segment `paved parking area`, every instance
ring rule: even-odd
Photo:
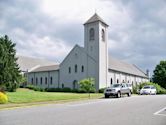
[[[165,111],[166,103],[166,95],[149,95],[147,96],[137,96],[118,98],[100,99],[83,101],[61,104],[52,104],[43,106],[24,108],[9,110],[0,111],[0,125],[111,125],[166,125],[166,109]]]

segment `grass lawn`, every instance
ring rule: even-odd
[[[8,95],[9,100],[8,104],[12,104],[25,103],[42,102],[49,101],[59,101],[70,100],[74,100],[87,99],[89,98],[89,94],[75,93],[71,93],[55,92],[40,92],[27,89],[20,88],[19,90],[18,88],[16,92],[7,92],[7,97]],[[103,94],[99,93],[93,93],[92,95],[91,93],[91,98],[99,98],[103,97]]]

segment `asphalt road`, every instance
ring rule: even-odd
[[[166,125],[166,95],[153,95],[151,96],[140,96],[124,97],[119,99],[115,98],[90,100],[91,101],[83,101],[61,104],[51,104],[47,105],[24,108],[5,110],[0,111],[0,125]]]

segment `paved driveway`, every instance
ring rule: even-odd
[[[9,110],[0,111],[0,125],[166,125],[166,95],[153,95],[151,96],[140,96],[124,97],[119,99],[115,98],[90,100],[91,101],[84,101],[62,104],[52,104],[43,106],[24,108]]]

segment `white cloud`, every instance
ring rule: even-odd
[[[75,44],[83,44],[83,28],[82,24],[95,13],[95,9],[100,16],[110,25],[109,30],[109,50],[111,53],[111,55],[116,57],[138,65],[144,68],[144,69],[148,68],[153,69],[157,61],[159,61],[166,58],[165,40],[166,32],[166,15],[165,17],[166,9],[166,1],[162,0],[156,2],[155,0],[138,1],[122,0],[87,0],[89,1],[81,0],[39,0],[35,1],[31,0],[27,1],[21,0],[17,0],[12,2],[8,1],[3,1],[3,4],[0,3],[1,12],[3,12],[0,19],[0,35],[8,34],[13,41],[17,43],[17,50],[20,54],[39,57],[43,57],[49,59],[61,60],[65,57]],[[151,63],[148,66],[147,62]]]
[[[29,39],[25,41],[24,40],[24,45],[21,46],[26,46],[26,48],[21,49],[21,48],[19,49],[18,54],[27,53],[28,53],[29,56],[40,57],[41,57],[47,58],[51,60],[55,60],[57,61],[58,59],[58,62],[64,58],[71,49],[71,46],[66,45],[65,42],[59,39],[54,39],[54,40],[49,37],[50,36],[45,36],[41,38],[38,37],[34,35],[30,36],[29,35]],[[23,42],[18,42],[21,43]]]

